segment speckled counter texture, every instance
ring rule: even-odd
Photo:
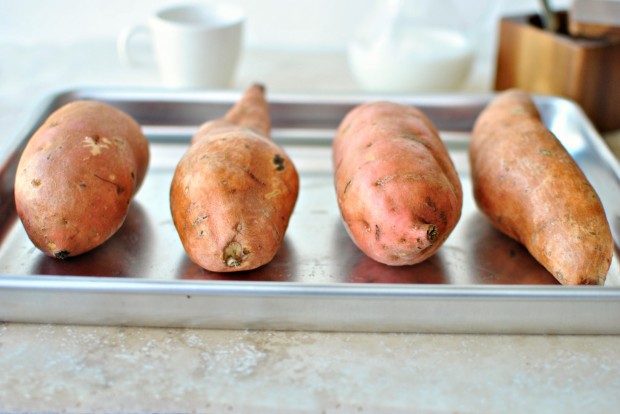
[[[298,412],[353,413],[367,412],[480,413],[613,413],[620,407],[620,337],[379,334],[235,331],[3,324],[0,328],[0,411],[115,412],[294,413]]]

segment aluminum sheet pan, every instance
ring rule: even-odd
[[[467,152],[472,124],[492,96],[451,95],[419,97],[395,96],[344,96],[269,94],[273,121],[273,137],[291,156],[301,175],[300,195],[283,244],[274,261],[257,270],[233,274],[212,273],[199,268],[187,258],[171,221],[168,198],[173,169],[187,148],[189,139],[203,121],[221,116],[241,95],[235,91],[178,92],[155,90],[99,89],[86,88],[55,93],[34,109],[20,136],[4,141],[0,153],[0,320],[24,322],[221,328],[398,332],[620,334],[620,267],[618,263],[620,232],[620,166],[578,106],[564,99],[540,96],[535,98],[546,124],[554,131],[585,172],[601,196],[616,240],[616,252],[605,286],[562,287],[521,246],[494,230],[476,208],[472,196]],[[434,257],[416,266],[388,267],[366,258],[349,239],[339,216],[332,179],[331,144],[335,129],[346,112],[363,101],[388,99],[419,106],[439,128],[462,179],[465,197],[462,217],[454,232]],[[78,99],[94,99],[107,102],[133,115],[143,127],[151,143],[152,158],[147,177],[121,230],[102,247],[81,256],[63,261],[46,257],[32,245],[14,211],[13,186],[16,164],[27,139],[48,114],[65,103]]]

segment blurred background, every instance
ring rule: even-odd
[[[156,67],[148,64],[131,67],[122,64],[117,56],[116,43],[119,32],[131,25],[146,22],[149,16],[162,7],[183,2],[167,0],[57,0],[50,2],[35,0],[0,0],[0,126],[6,125],[44,95],[60,89],[83,86],[161,87]],[[259,81],[266,83],[271,92],[284,91],[327,93],[343,93],[364,91],[352,73],[346,49],[369,19],[375,18],[376,6],[387,4],[386,0],[294,0],[234,0],[248,12],[243,38],[243,49],[232,88],[242,89],[252,82]],[[491,90],[494,77],[498,22],[502,16],[542,12],[538,0],[452,0],[450,8],[439,12],[439,19],[458,19],[477,31],[473,66],[466,81],[456,92],[483,92]],[[148,39],[135,39],[142,49],[147,61],[149,56]],[[569,0],[551,0],[552,7],[559,10],[568,7]]]
[[[30,83],[55,80],[66,84],[81,81],[94,83],[105,82],[116,84],[156,84],[153,68],[145,67],[131,70],[121,66],[115,51],[116,37],[122,29],[131,25],[144,22],[156,9],[183,1],[159,0],[57,0],[50,2],[35,0],[0,0],[0,87],[4,91],[21,78],[27,77]],[[346,48],[377,5],[386,5],[386,0],[236,0],[233,2],[246,9],[248,18],[244,34],[244,51],[237,78],[240,87],[250,77],[268,77],[274,68],[288,67],[287,74],[271,86],[276,89],[303,89],[317,77],[322,78],[325,90],[354,90],[357,84],[352,81],[346,60]],[[540,12],[539,0],[454,0],[450,10],[444,10],[441,19],[449,19],[456,16],[480,31],[478,56],[489,61],[495,45],[499,16]],[[567,8],[569,0],[555,0],[550,3],[557,9]],[[483,84],[488,83],[488,78],[477,81]],[[322,65],[315,64],[318,58]]]
[[[112,41],[123,27],[141,21],[155,10],[168,5],[181,2],[168,0],[88,0],[56,0],[49,2],[38,0],[0,0],[0,42],[22,45],[54,44],[69,45],[81,42],[106,39]],[[338,51],[344,49],[364,15],[376,4],[375,0],[236,0],[231,2],[246,8],[248,16],[246,39],[247,47],[298,51],[303,50],[315,51],[320,50]],[[490,0],[496,3],[500,14],[518,14],[540,10],[539,0]],[[490,1],[484,0],[456,0],[454,13],[473,16]],[[569,0],[556,0],[551,2],[554,8],[566,8]]]

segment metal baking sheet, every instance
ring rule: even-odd
[[[562,287],[521,246],[494,230],[476,208],[472,198],[467,149],[473,123],[492,95],[389,96],[347,96],[268,94],[272,112],[273,138],[285,148],[301,173],[300,195],[283,244],[274,260],[258,270],[229,274],[210,273],[188,260],[171,221],[168,198],[173,169],[187,147],[191,136],[202,122],[222,115],[241,95],[236,91],[173,92],[168,90],[82,89],[57,92],[36,106],[19,136],[3,140],[0,150],[0,321],[56,323],[254,329],[323,330],[393,332],[610,334],[620,334],[620,268],[618,260],[620,233],[620,166],[578,106],[557,97],[535,97],[546,124],[554,131],[585,172],[601,196],[616,240],[616,252],[605,286]],[[465,196],[462,219],[437,255],[416,266],[388,267],[365,257],[350,240],[339,217],[332,179],[331,142],[338,123],[349,110],[363,101],[388,99],[418,106],[436,123],[460,174]],[[64,261],[49,258],[33,247],[15,213],[13,197],[14,171],[24,144],[35,129],[55,108],[75,99],[96,99],[113,105],[131,114],[143,127],[151,143],[151,162],[146,180],[131,207],[125,224],[113,238],[92,252]]]

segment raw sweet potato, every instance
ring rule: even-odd
[[[15,188],[16,209],[29,237],[36,246],[48,255],[61,259],[91,250],[108,240],[122,225],[127,214],[130,201],[142,183],[149,161],[149,150],[148,143],[136,121],[125,113],[107,104],[94,101],[75,101],[63,106],[50,115],[30,139],[21,156],[16,173]]]
[[[613,240],[603,207],[595,191],[570,155],[558,140],[543,124],[535,104],[527,93],[513,89],[499,94],[478,117],[475,124],[469,153],[475,200],[481,210],[495,227],[505,234],[523,244],[534,257],[562,284],[602,284],[609,269],[613,253]]]
[[[256,268],[271,261],[282,243],[299,192],[299,178],[294,165],[283,149],[269,138],[271,124],[268,105],[264,96],[264,88],[258,84],[248,89],[240,101],[235,104],[223,118],[205,123],[196,133],[188,150],[177,165],[171,186],[170,199],[173,220],[186,252],[195,263],[207,270],[221,272],[238,271]]]
[[[401,104],[386,102],[376,102],[361,105],[350,111],[340,124],[333,145],[333,159],[335,170],[335,184],[338,202],[345,225],[355,244],[369,257],[388,265],[403,265],[419,263],[434,254],[448,237],[460,218],[462,206],[462,190],[460,180],[445,146],[432,122],[417,108]]]

